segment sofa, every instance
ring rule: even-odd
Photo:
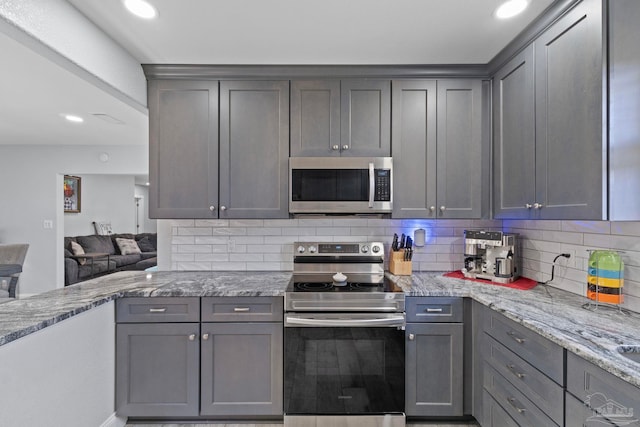
[[[133,270],[145,270],[157,265],[157,233],[146,233],[134,234],[124,233],[122,234],[78,236],[64,238],[65,286],[96,277],[120,271]],[[108,256],[100,257],[93,260],[81,257],[85,254],[89,255],[97,253],[109,254]]]

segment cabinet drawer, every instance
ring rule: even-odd
[[[511,383],[558,424],[562,425],[563,413],[562,401],[564,389],[527,362],[490,337],[487,337],[483,351],[485,361]]]
[[[483,386],[492,396],[516,422],[520,426],[540,427],[541,426],[557,426],[546,414],[532,403],[529,399],[487,363],[485,363],[483,371]]]
[[[616,425],[604,417],[595,413],[589,407],[569,393],[565,393],[566,408],[565,427],[601,427],[614,426]]]
[[[581,401],[586,403],[593,409],[606,415],[607,405],[620,408],[624,410],[632,410],[637,413],[640,408],[640,389],[618,378],[595,365],[568,351],[567,360],[567,390]]]
[[[518,425],[508,414],[493,398],[486,390],[483,390],[482,399],[484,410],[484,419],[482,422],[482,427],[519,427]]]
[[[492,310],[486,310],[484,320],[484,331],[522,358],[527,361],[533,366],[544,373],[560,385],[564,385],[563,371],[564,363],[564,352],[563,348],[519,324]]]
[[[202,322],[283,322],[283,297],[206,297],[202,299]]]
[[[406,297],[406,322],[427,322],[450,323],[459,323],[463,322],[463,298],[439,297]]]
[[[139,297],[120,299],[116,301],[116,322],[121,323],[148,323],[163,322],[167,323],[186,322],[198,322],[200,318],[199,298],[195,297]]]

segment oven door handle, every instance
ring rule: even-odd
[[[369,166],[369,200],[368,205],[369,209],[374,207],[375,185],[375,174],[374,163],[370,161]]]
[[[335,319],[303,317],[298,317],[287,315],[285,318],[285,327],[297,326],[300,327],[383,327],[405,327],[405,319],[404,315],[376,318],[378,317],[351,319]]]

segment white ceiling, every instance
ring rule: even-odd
[[[169,0],[150,0],[159,10],[159,18],[153,21],[140,20],[125,11],[120,0],[68,0],[79,10],[112,37],[142,63],[209,64],[422,64],[487,63],[527,24],[551,4],[553,0],[534,0],[525,14],[510,21],[498,21],[491,15],[500,0]],[[111,145],[148,144],[147,116],[0,32],[0,49],[3,64],[0,71],[0,144]],[[84,116],[85,122],[80,125],[65,122],[60,113],[72,113]],[[125,124],[108,124],[90,113],[107,113]]]
[[[125,10],[120,0],[67,0],[143,63],[202,64],[459,64],[487,63],[530,22],[551,4],[553,0],[530,0],[529,8],[521,15],[510,20],[498,20],[493,17],[494,10],[504,0],[187,0],[149,0],[159,11],[158,19],[147,21],[134,17]]]

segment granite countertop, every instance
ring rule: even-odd
[[[422,272],[407,276],[387,275],[410,296],[444,296],[469,297],[497,311],[635,386],[640,387],[640,365],[625,358],[615,349],[618,345],[640,345],[640,313],[625,314],[602,306],[596,312],[582,308],[588,300],[584,297],[553,288],[540,285],[531,290],[525,291],[494,285],[443,277],[441,272]],[[131,271],[117,273],[27,298],[0,304],[0,346],[95,307],[122,297],[148,297],[171,296],[181,297],[224,296],[283,296],[291,278],[291,272],[148,272]]]

